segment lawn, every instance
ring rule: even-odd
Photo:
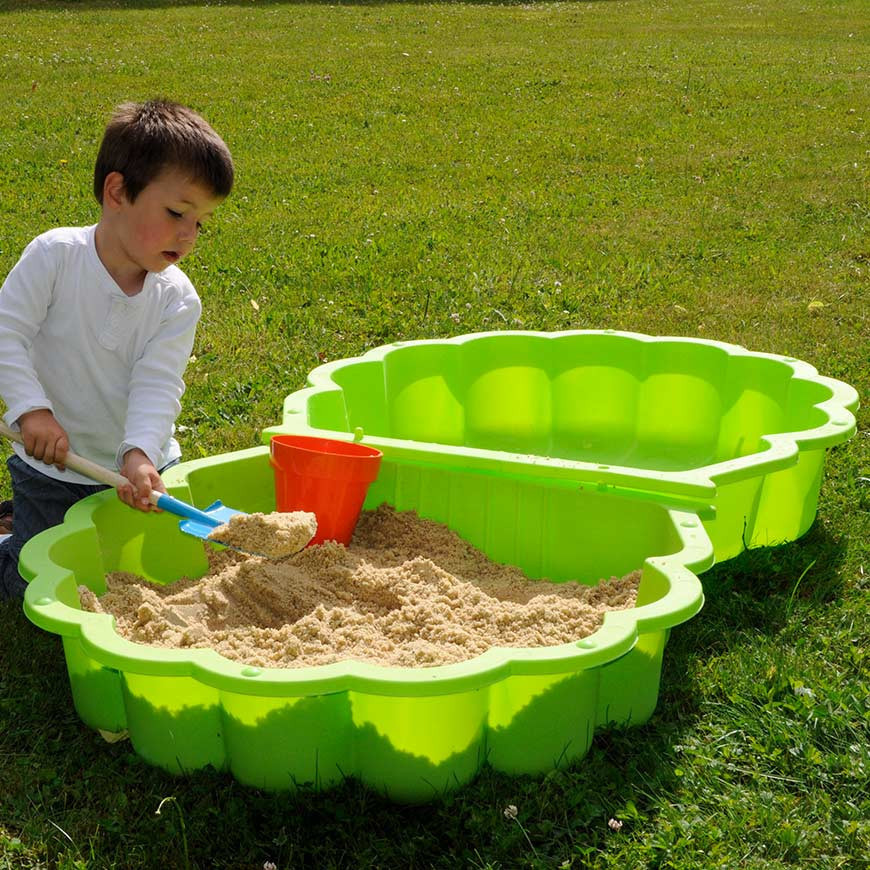
[[[498,329],[610,328],[711,338],[798,357],[870,395],[870,185],[870,10],[864,0],[502,3],[359,3],[0,2],[0,274],[5,275],[31,237],[52,226],[94,223],[99,215],[89,188],[96,147],[111,107],[124,100],[167,94],[200,110],[226,139],[236,158],[237,186],[185,264],[205,303],[181,417],[180,441],[188,459],[253,446],[313,367],[387,342]],[[275,795],[248,790],[216,771],[178,780],[143,763],[125,742],[108,744],[81,723],[72,706],[60,644],[30,624],[15,603],[0,607],[0,867],[127,868],[181,867],[298,868],[865,867],[870,848],[870,687],[867,646],[870,575],[870,425],[862,409],[857,436],[829,454],[815,526],[799,542],[743,554],[704,573],[705,609],[670,637],[657,712],[645,726],[601,733],[582,762],[539,778],[510,778],[485,770],[473,784],[424,808],[395,806],[351,781],[333,792]]]

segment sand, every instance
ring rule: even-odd
[[[208,535],[208,539],[247,552],[271,558],[280,558],[297,553],[313,538],[317,530],[316,516],[310,512],[296,511],[292,512],[253,513],[233,515],[227,523],[217,527]]]
[[[349,548],[330,541],[277,561],[209,548],[210,571],[200,579],[182,579],[164,588],[127,573],[107,574],[108,592],[99,598],[85,586],[79,588],[83,609],[114,614],[118,633],[135,642],[167,647],[213,649],[233,661],[261,667],[301,667],[352,659],[394,666],[426,667],[468,660],[493,647],[544,647],[578,640],[597,630],[607,610],[632,608],[635,603],[640,571],[591,586],[573,582],[555,583],[527,578],[518,568],[496,564],[443,525],[385,505],[362,514]]]

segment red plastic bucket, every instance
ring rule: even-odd
[[[310,436],[292,435],[277,435],[272,437],[270,444],[270,463],[274,471],[277,510],[282,512],[307,511],[314,513],[317,520],[317,533],[308,546],[332,539],[347,546],[350,541],[365,499],[369,485],[378,476],[382,455],[381,450],[358,443]]]

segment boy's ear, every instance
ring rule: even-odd
[[[124,178],[123,174],[117,171],[112,171],[105,176],[103,187],[103,198],[102,203],[104,207],[118,209],[126,200],[126,195],[124,185]]]

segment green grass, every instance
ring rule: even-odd
[[[822,372],[870,392],[868,198],[870,13],[862,0],[733,3],[704,0],[530,4],[296,3],[17,3],[0,1],[0,226],[0,273],[5,275],[31,237],[52,226],[95,222],[98,211],[88,192],[96,144],[113,104],[160,93],[201,109],[228,141],[237,160],[238,185],[186,266],[206,306],[184,399],[182,445],[189,458],[251,446],[314,366],[390,341],[502,328],[614,328],[715,338],[809,360]],[[125,743],[110,745],[82,725],[72,707],[59,643],[27,622],[16,604],[0,608],[0,867],[263,867],[518,867],[865,867],[870,848],[868,632],[870,449],[866,411],[860,412],[858,436],[829,455],[816,524],[801,541],[729,560],[703,576],[708,601],[700,615],[673,633],[666,655],[658,712],[646,726],[601,734],[582,763],[542,778],[508,778],[487,770],[470,786],[427,808],[394,807],[352,782],[329,793],[274,796],[243,788],[223,773],[175,779],[142,763]]]

